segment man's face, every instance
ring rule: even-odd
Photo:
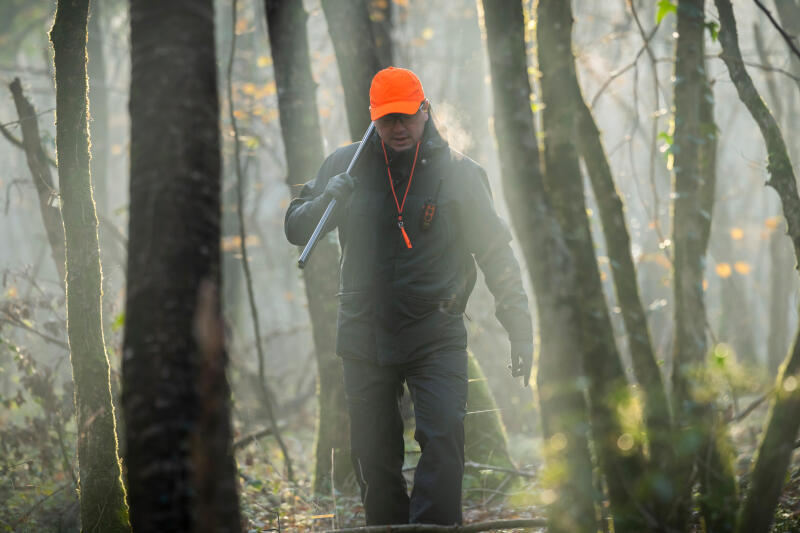
[[[396,113],[389,114],[379,118],[375,121],[378,134],[384,143],[395,151],[401,151],[408,150],[414,147],[421,138],[427,121],[429,116],[426,106],[423,104],[418,112],[412,115]]]

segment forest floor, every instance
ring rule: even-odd
[[[339,493],[315,497],[311,488],[313,437],[313,409],[309,408],[300,420],[295,420],[285,432],[284,437],[289,445],[296,475],[296,484],[286,481],[282,457],[278,448],[270,437],[254,442],[239,450],[237,454],[240,475],[242,508],[248,533],[272,531],[293,532],[317,532],[331,529],[363,525],[364,515],[358,496]],[[42,468],[40,462],[42,456],[31,443],[31,459],[0,473],[0,531],[15,531],[23,533],[79,532],[79,507],[71,476],[60,468]],[[501,519],[543,517],[541,498],[544,491],[537,477],[521,478],[499,490],[487,488],[481,472],[472,472],[465,477],[464,522],[471,523]],[[784,490],[775,514],[774,533],[800,532],[800,450],[796,450]],[[765,403],[742,420],[733,424],[731,434],[739,454],[737,458],[737,472],[744,481],[767,408]],[[525,437],[511,434],[509,441],[510,451],[520,470],[538,473],[540,441],[534,437]],[[411,467],[418,456],[416,445],[409,437],[407,461]],[[694,531],[703,531],[699,526]]]
[[[312,464],[307,459],[313,457],[313,434],[309,429],[288,433],[287,438],[295,464],[297,483],[291,484],[285,479],[279,450],[271,441],[264,441],[251,444],[238,455],[241,471],[246,473],[242,490],[242,503],[249,533],[272,531],[318,532],[343,527],[356,527],[364,524],[363,508],[357,496],[340,494],[313,497],[311,487]],[[481,488],[481,480],[468,473],[465,478],[464,522],[468,524],[499,519],[536,518],[545,516],[541,500],[542,488],[537,478],[521,478],[512,486],[507,486],[501,491]],[[776,510],[772,533],[800,533],[800,448],[795,452],[784,490]],[[731,435],[737,450],[736,468],[740,480],[745,480],[767,410],[766,401],[744,418],[731,426]],[[520,470],[536,473],[541,463],[539,452],[541,445],[540,439],[510,435],[509,448]],[[407,437],[407,465],[415,462],[415,443]],[[697,522],[692,533],[701,533],[704,528]],[[512,529],[504,531],[545,531],[528,529]],[[742,398],[743,406],[756,398]],[[407,477],[410,486],[412,479],[410,473]]]

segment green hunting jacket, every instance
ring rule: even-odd
[[[397,223],[397,209],[389,183],[386,161],[378,135],[372,135],[352,173],[358,184],[345,204],[336,206],[325,232],[338,228],[341,247],[337,352],[342,357],[372,360],[384,364],[398,364],[439,351],[465,350],[467,337],[462,315],[476,280],[476,261],[495,300],[495,314],[512,341],[532,344],[532,322],[518,264],[510,247],[511,233],[495,211],[486,173],[480,165],[449,147],[429,119],[424,133],[403,212],[404,226],[413,247],[408,249]],[[316,178],[305,184],[299,196],[290,203],[285,218],[285,234],[292,244],[305,246],[329,201],[323,194],[329,178],[345,171],[359,144],[355,143],[336,150],[323,163]],[[394,153],[386,148],[398,198],[402,201],[413,159],[413,153]],[[430,226],[424,230],[422,222],[424,206],[435,198],[436,210]]]

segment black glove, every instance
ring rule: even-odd
[[[522,376],[524,385],[528,387],[532,367],[533,357],[533,346],[532,342],[522,341],[524,342],[515,341],[511,341],[511,363],[510,368],[513,377]]]
[[[348,173],[344,172],[334,176],[329,179],[323,194],[327,199],[335,199],[339,202],[342,202],[348,198],[355,186],[356,182],[355,178]]]

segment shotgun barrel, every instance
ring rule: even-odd
[[[310,238],[302,252],[298,261],[298,268],[303,269],[307,263],[312,252],[321,236],[330,216],[335,208],[336,200],[332,199],[325,210]],[[355,166],[365,146],[367,141],[375,129],[375,123],[371,122],[362,139],[346,170],[349,174]]]

